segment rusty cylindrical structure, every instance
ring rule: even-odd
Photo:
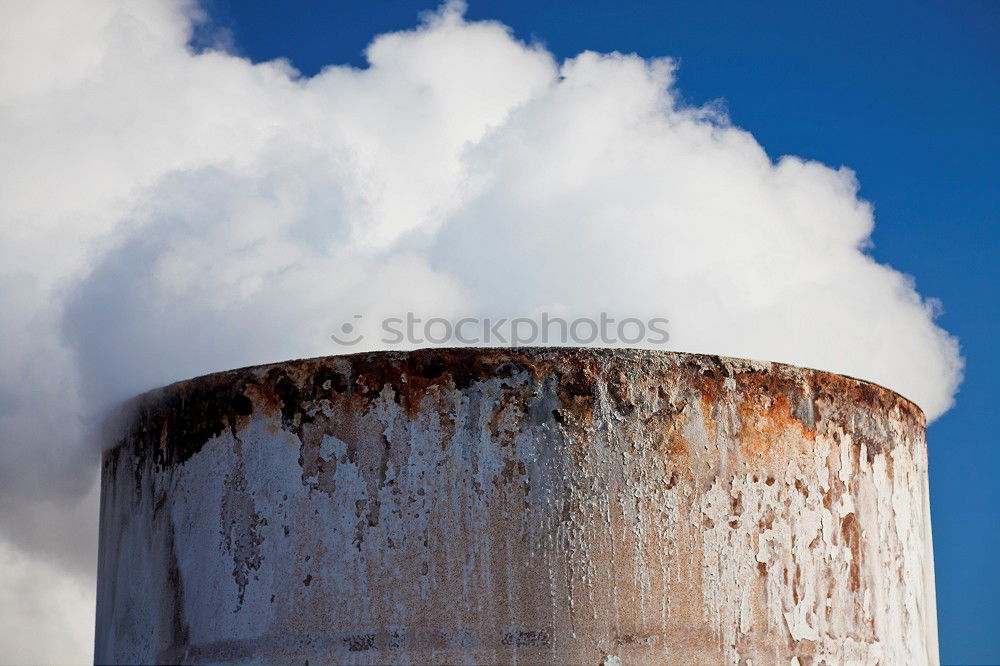
[[[888,389],[848,377],[777,364],[665,352],[565,348],[509,350],[460,349],[372,353],[280,363],[201,377],[146,394],[132,403],[115,445],[103,458],[96,653],[97,662],[333,663],[922,664],[938,661],[923,413]]]

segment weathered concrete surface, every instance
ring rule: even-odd
[[[886,389],[846,377],[786,366],[704,356],[619,350],[460,350],[365,354],[290,362],[211,375],[147,394],[133,404],[117,444],[103,460],[96,662],[333,663],[505,663],[852,664],[920,664],[938,661],[923,415],[913,404]]]

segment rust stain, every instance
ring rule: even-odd
[[[861,589],[860,573],[862,565],[862,554],[861,550],[862,538],[860,525],[854,513],[849,513],[841,520],[841,534],[847,547],[851,553],[851,558],[848,572],[851,590],[856,592]]]

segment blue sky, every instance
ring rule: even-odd
[[[941,653],[944,663],[1000,663],[1000,574],[1000,493],[994,384],[1000,368],[992,344],[998,320],[1000,213],[997,202],[1000,146],[996,129],[1000,99],[1000,2],[926,3],[757,3],[535,2],[471,0],[468,19],[497,19],[512,27],[519,38],[541,42],[560,59],[584,50],[634,52],[646,57],[669,56],[679,59],[679,89],[695,105],[722,98],[734,123],[752,132],[773,158],[789,153],[855,169],[861,184],[861,196],[875,204],[874,258],[912,275],[921,294],[942,300],[940,324],[960,339],[966,362],[965,379],[954,408],[930,427],[928,434]],[[418,12],[436,7],[436,2],[257,2],[213,0],[207,4],[212,30],[228,29],[235,51],[256,61],[285,57],[307,75],[330,63],[364,64],[362,50],[375,34],[412,27]]]

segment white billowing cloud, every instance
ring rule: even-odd
[[[446,5],[411,31],[380,36],[369,47],[367,69],[333,66],[307,79],[282,62],[255,64],[220,51],[193,53],[187,46],[197,8],[191,4],[97,0],[88,3],[14,2],[0,7],[0,302],[0,537],[10,565],[0,575],[11,605],[29,597],[53,635],[30,661],[63,661],[89,635],[92,618],[68,581],[93,576],[96,527],[93,483],[98,453],[89,436],[109,406],[141,390],[189,376],[240,365],[342,351],[328,337],[360,312],[368,322],[409,311],[446,317],[532,315],[543,310],[568,316],[668,317],[671,348],[783,361],[864,377],[902,392],[935,417],[949,407],[962,371],[956,342],[934,324],[935,305],[919,296],[910,279],[864,254],[874,221],[851,172],[788,156],[774,162],[751,136],[711,109],[684,107],[674,89],[674,62],[586,52],[561,64],[541,47],[520,43],[498,23],[466,23],[459,4]],[[6,638],[19,624],[0,627],[0,661],[24,660],[23,644]]]
[[[0,656],[4,664],[35,664],[41,661],[59,664],[79,664],[92,663],[91,653],[94,634],[93,619],[95,596],[91,577],[76,575],[43,561],[36,560],[31,555],[0,540],[0,569],[3,579],[0,589],[0,623],[3,641]]]

